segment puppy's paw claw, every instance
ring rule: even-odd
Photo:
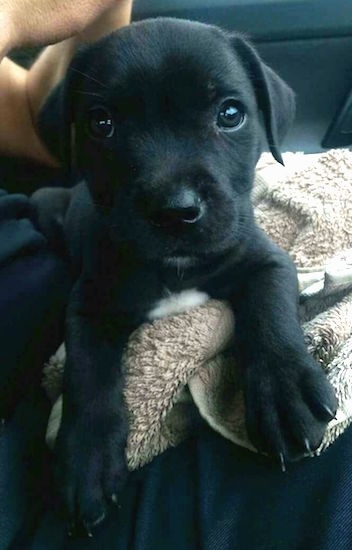
[[[286,466],[284,454],[283,452],[280,452],[279,455],[281,470],[284,474],[286,471]]]
[[[104,510],[99,516],[92,519],[86,519],[82,520],[82,523],[87,534],[89,537],[89,533],[92,533],[93,530],[103,522],[106,516],[106,512]]]
[[[111,502],[115,505],[118,506],[118,498],[116,493],[113,493],[110,498]]]
[[[304,441],[304,445],[306,450],[309,455],[313,455],[310,443],[308,438],[305,438]]]
[[[93,538],[93,534],[91,528],[89,524],[85,524],[84,522],[84,526],[85,532],[87,537],[92,538]]]
[[[70,518],[74,518],[87,536],[93,536],[94,531],[104,520],[108,512],[107,503],[117,504],[119,491],[126,478],[127,470],[125,459],[125,450],[124,439],[119,430],[114,430],[104,433],[104,437],[100,438],[101,426],[97,426],[95,430],[91,427],[89,433],[83,430],[77,431],[76,425],[73,429],[69,424],[59,434],[57,452],[57,478],[65,506]],[[74,526],[71,522],[69,526],[69,533],[74,534]],[[84,468],[78,467],[84,463]]]
[[[72,520],[68,522],[67,529],[67,534],[69,537],[73,537],[75,533],[76,529],[76,524],[74,520]]]
[[[286,470],[285,461],[295,460],[308,454],[312,456],[313,452],[320,447],[324,437],[328,423],[335,417],[337,406],[337,401],[332,387],[321,368],[317,365],[305,350],[297,352],[286,353],[281,356],[261,355],[259,363],[253,363],[253,370],[249,367],[246,373],[246,404],[247,426],[250,437],[255,446],[265,452],[279,457],[282,470]]]
[[[333,411],[328,405],[324,404],[322,404],[322,409],[326,412],[327,420],[331,421],[332,420],[336,418],[336,407]]]

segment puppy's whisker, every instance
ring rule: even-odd
[[[97,207],[98,207],[103,210],[107,210],[108,212],[109,208],[103,203],[102,203],[94,201],[94,205]],[[86,202],[75,198],[76,203],[79,204],[86,205]],[[118,227],[117,224],[116,227]],[[112,227],[114,227],[113,225]]]
[[[184,274],[184,269],[182,269],[181,261],[179,258],[177,261],[177,275],[180,280],[183,280]]]
[[[108,86],[91,75],[87,73],[85,73],[73,67],[70,67],[70,70],[77,73],[90,80],[94,82],[107,89],[108,89]]]
[[[104,99],[104,97],[103,95],[96,92],[89,92],[82,90],[71,90],[75,93],[89,96],[93,96],[100,97],[98,98]]]

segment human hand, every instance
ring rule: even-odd
[[[64,75],[68,65],[79,43],[94,41],[118,28],[128,24],[131,16],[132,0],[0,0],[0,60],[14,47],[29,44],[56,43],[45,50],[28,72],[6,58],[0,63],[0,118],[2,122],[0,130],[0,153],[13,156],[26,157],[51,166],[56,166],[57,162],[48,152],[37,134],[36,127],[37,114],[46,97]]]
[[[90,25],[94,24],[93,37],[100,30],[105,31],[107,20],[105,14],[110,11],[108,16],[111,20],[111,30],[120,25],[118,20],[126,5],[130,9],[132,3],[128,0],[0,0],[0,54],[4,55],[13,48],[26,45],[45,44],[52,44],[81,33],[85,30],[89,30]],[[98,23],[101,17],[101,24]]]

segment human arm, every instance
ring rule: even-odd
[[[11,24],[0,42],[0,55],[6,53],[14,46],[52,41],[61,38],[70,37],[52,46],[48,46],[28,71],[17,65],[6,57],[1,61],[0,68],[0,153],[6,155],[24,157],[52,166],[57,165],[57,161],[51,156],[37,135],[35,122],[38,111],[50,91],[62,77],[77,47],[81,43],[93,41],[117,28],[129,24],[133,0],[102,0],[98,1],[84,0],[73,2],[54,0],[36,0],[35,5],[44,10],[41,14],[32,15],[34,0],[0,0],[0,31],[4,26],[4,19],[11,17],[5,10],[12,4],[22,9],[22,19],[26,19],[27,12],[31,14],[25,25],[23,20],[14,35]],[[69,20],[70,6],[74,12],[70,21],[64,26],[64,22]],[[84,26],[81,15],[84,12],[84,21],[91,23]],[[86,12],[82,11],[86,5]],[[87,8],[91,5],[91,11]],[[108,7],[104,12],[104,6]]]

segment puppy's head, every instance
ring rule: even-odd
[[[238,35],[228,34],[217,28],[193,22],[160,18],[133,24],[114,33],[95,44],[82,49],[73,60],[66,79],[50,96],[42,111],[39,124],[43,136],[50,148],[66,162],[71,155],[86,180],[93,198],[114,240],[129,242],[142,257],[151,260],[194,262],[221,253],[241,242],[246,232],[247,220],[251,217],[250,194],[256,163],[260,154],[264,133],[273,156],[281,163],[279,144],[290,124],[294,110],[293,94],[286,84],[260,60],[254,49]]]

